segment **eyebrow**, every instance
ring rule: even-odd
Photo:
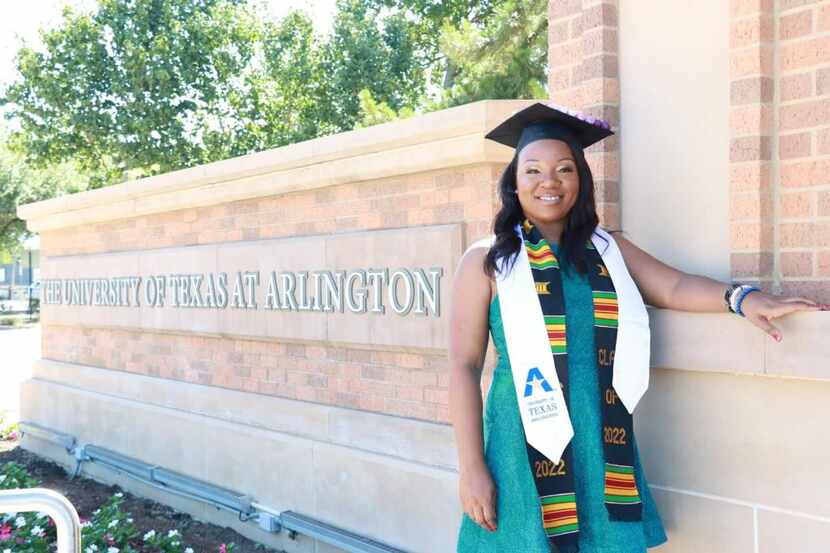
[[[569,157],[565,157],[558,160],[559,161],[570,160],[575,162],[576,161]],[[522,162],[523,163],[525,163],[533,161],[541,161],[537,159],[527,159]]]

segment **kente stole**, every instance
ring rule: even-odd
[[[614,285],[602,258],[590,239],[585,244],[589,269],[588,278],[592,289],[597,367],[599,371],[599,397],[602,421],[601,436],[603,443],[605,467],[604,487],[606,508],[612,520],[640,520],[642,506],[634,476],[634,455],[632,441],[632,417],[617,395],[612,385],[618,324],[618,301]],[[522,236],[543,316],[558,378],[569,408],[568,351],[565,313],[566,309],[559,263],[545,238],[529,220],[525,219],[521,226]],[[529,465],[540,500],[542,523],[545,533],[555,545],[577,543],[579,528],[573,471],[580,469],[573,464],[571,442],[566,446],[558,463],[552,461],[526,442]],[[529,376],[527,386],[539,386]]]

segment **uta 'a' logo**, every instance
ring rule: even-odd
[[[599,276],[603,276],[611,278],[610,277],[610,276],[604,264],[598,263],[597,265],[599,268]]]
[[[531,396],[534,392],[536,387],[534,385],[535,381],[540,381],[542,389],[548,392],[553,391],[552,388],[543,375],[538,367],[531,367],[529,370],[527,375],[524,396],[525,397]]]

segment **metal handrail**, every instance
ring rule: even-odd
[[[81,527],[79,517],[76,510],[66,497],[52,490],[41,488],[30,488],[26,489],[0,490],[0,513],[17,512],[31,512],[38,511],[43,512],[52,518],[55,523],[57,531],[57,553],[81,553]]]

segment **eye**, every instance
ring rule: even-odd
[[[535,172],[538,173],[538,170],[534,168],[530,168],[526,170],[526,174],[527,173]]]
[[[573,170],[570,166],[566,166],[559,169],[563,172],[573,172]]]

